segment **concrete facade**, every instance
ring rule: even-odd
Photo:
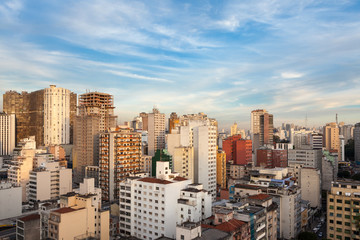
[[[16,141],[15,136],[16,138],[15,129],[16,131],[15,124],[15,114],[10,114],[0,113],[0,156],[3,155],[12,155],[13,151],[15,147]]]
[[[22,215],[22,189],[20,186],[5,182],[0,182],[0,220],[8,218],[11,218]]]
[[[301,168],[300,170],[299,183],[301,190],[301,197],[302,199],[310,202],[310,206],[314,208],[321,208],[321,178],[320,169],[310,168]]]
[[[161,113],[160,113],[158,109],[154,108],[152,112],[153,113],[148,113],[147,117],[148,123],[148,155],[150,156],[154,156],[155,152],[160,149],[160,150],[165,148],[165,114]]]
[[[299,149],[289,149],[288,152],[288,162],[289,166],[300,165],[304,167],[314,168],[321,169],[322,159],[322,150],[318,149],[311,149],[307,150]]]

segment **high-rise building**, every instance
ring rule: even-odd
[[[347,144],[349,140],[353,138],[353,135],[354,125],[350,124],[340,124],[342,123],[339,124],[340,130],[340,135],[343,135],[344,137],[345,144]]]
[[[302,167],[300,170],[299,179],[299,183],[301,190],[301,200],[305,200],[310,202],[310,206],[314,208],[321,208],[321,176],[320,169],[306,167]]]
[[[360,181],[347,181],[343,180],[345,181],[332,182],[331,187],[330,193],[328,193],[327,198],[327,239],[359,239],[359,220],[360,202],[359,198],[360,186]]]
[[[310,133],[309,136],[310,140],[309,142],[312,149],[322,149],[323,145],[323,138],[322,134],[318,133]]]
[[[251,111],[251,130],[252,136],[256,134],[259,134],[259,145],[262,146],[268,144],[273,144],[273,115],[268,113],[265,109],[261,109],[256,110]]]
[[[235,122],[231,127],[230,132],[230,136],[236,135],[237,133],[237,123]]]
[[[67,144],[71,144],[71,130],[72,126],[71,122],[74,118],[76,113],[76,104],[71,106],[71,91],[66,89],[57,87],[54,85],[50,85],[50,88],[44,89],[44,145],[46,146],[50,145]]]
[[[102,191],[102,197],[104,201],[112,201],[119,198],[119,182],[123,181],[128,176],[136,173],[140,171],[141,143],[141,133],[134,132],[130,129],[123,129],[117,128],[107,132],[100,134],[100,150],[99,148],[100,156],[99,162],[100,172],[100,187]]]
[[[35,136],[35,140],[38,146],[44,145],[44,90],[39,90],[31,93],[25,92],[19,93],[15,91],[7,91],[3,96],[3,111],[8,114],[15,114],[16,120],[16,144],[20,142],[21,139],[27,138],[31,136]]]
[[[178,173],[179,173],[181,177],[184,177],[190,179],[194,182],[194,148],[192,147],[175,147],[172,154],[169,152],[172,156],[172,160],[173,170]]]
[[[20,216],[22,213],[22,189],[19,185],[13,184],[9,182],[0,182],[0,220]]]
[[[235,164],[245,165],[252,162],[252,140],[246,140],[241,138],[241,135],[234,135],[223,140],[223,149],[226,153],[226,160],[227,162],[231,161],[234,165]]]
[[[75,115],[76,115],[77,95],[68,90],[52,85],[48,88],[29,93],[25,92],[20,93],[13,91],[6,92],[3,96],[3,109],[6,114],[15,114],[16,120],[16,143],[23,139],[34,135],[37,146],[56,144],[65,144],[72,143],[73,139],[73,123]]]
[[[117,118],[114,114],[113,97],[112,95],[106,93],[94,92],[91,92],[80,95],[79,100],[79,114],[75,117],[74,132],[73,166],[76,182],[81,182],[85,175],[85,166],[98,166],[99,154],[99,133],[111,128],[116,127],[116,122]]]
[[[161,113],[160,112],[157,108],[153,108],[153,109],[152,113],[148,113],[148,155],[153,156],[154,156],[156,150],[163,149],[165,148],[165,114]]]
[[[218,150],[217,154],[216,171],[216,175],[217,183],[220,187],[224,189],[227,188],[226,185],[226,155],[225,151],[219,150]]]
[[[324,125],[323,132],[323,146],[327,151],[336,150],[340,153],[340,146],[339,133],[339,129],[338,125],[334,122],[330,123],[327,123],[325,127]]]
[[[3,155],[10,155],[12,154],[15,147],[15,114],[10,114],[0,113],[0,156]]]
[[[217,123],[215,119],[208,118],[204,113],[198,113],[200,114],[185,115],[180,117],[181,121],[181,126],[173,137],[174,139],[170,141],[168,137],[168,147],[173,146],[194,147],[194,182],[203,184],[205,190],[210,192],[214,201],[216,196],[216,163],[217,143],[216,139],[217,131]],[[172,144],[171,141],[177,142]],[[172,133],[167,136],[173,135]]]
[[[359,162],[360,164],[360,123],[356,123],[355,126],[353,134],[354,136],[354,158],[358,165]]]

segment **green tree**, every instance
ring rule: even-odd
[[[298,236],[298,240],[317,240],[317,235],[315,233],[311,232],[301,232]]]

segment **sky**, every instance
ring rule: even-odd
[[[305,115],[309,127],[322,125],[335,120],[335,113],[339,114],[339,120],[348,123],[360,122],[360,0],[322,0],[207,1],[203,0],[191,1],[146,0],[142,1],[100,0],[0,0],[0,95],[9,90],[32,91],[45,88],[52,84],[69,89],[80,95],[88,90],[114,94],[116,112],[120,121],[129,121],[143,111],[148,112],[155,106],[168,115],[172,112],[182,114],[203,112],[218,120],[220,128],[226,128],[236,121],[240,127],[248,129],[250,124],[250,111],[256,109],[265,109],[274,115],[275,126],[285,122],[305,125]],[[0,111],[3,101],[0,97]]]

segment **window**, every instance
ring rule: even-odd
[[[329,208],[330,209],[334,209],[334,206],[330,205]]]
[[[342,207],[337,207],[337,210],[342,210]]]
[[[334,202],[334,199],[332,198],[330,198],[330,202]]]
[[[184,240],[185,239],[184,235],[181,235],[181,240]]]
[[[341,218],[342,216],[342,214],[338,214],[335,216]]]
[[[345,222],[345,226],[350,226],[350,222]]]
[[[337,202],[338,203],[342,203],[342,200],[341,199],[337,199],[336,203]]]

